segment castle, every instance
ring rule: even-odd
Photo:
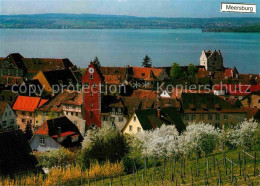
[[[221,53],[220,50],[216,51],[217,50],[213,51],[207,50],[208,51],[203,50],[200,59],[200,65],[206,67],[204,68],[208,71],[222,71],[224,69],[223,62],[223,58]]]

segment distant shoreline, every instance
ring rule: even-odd
[[[0,15],[0,29],[181,29],[198,28],[207,31],[215,31],[215,28],[219,29],[228,28],[243,27],[247,27],[251,25],[255,25],[260,24],[260,17],[244,17],[206,18],[173,18],[151,17],[120,16],[116,15],[103,15],[81,14],[35,14],[30,15]]]

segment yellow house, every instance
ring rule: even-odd
[[[175,108],[169,107],[170,108],[156,109],[136,110],[135,112],[130,118],[122,130],[123,134],[134,134],[141,133],[145,130],[152,130],[156,128],[158,128],[164,124],[167,125],[175,125],[176,129],[180,132],[184,130],[185,126],[182,121],[180,116],[176,110]]]

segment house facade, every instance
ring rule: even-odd
[[[19,95],[14,103],[13,108],[17,116],[17,123],[20,129],[24,131],[25,131],[26,125],[29,123],[31,126],[32,130],[34,130],[37,124],[36,122],[35,124],[35,110],[41,106],[49,100],[39,98],[39,97],[20,96]]]
[[[244,107],[251,108],[253,108],[260,109],[260,91],[256,91],[258,92],[253,92],[242,99],[241,102],[242,103]]]
[[[18,129],[18,126],[16,120],[17,117],[15,113],[12,108],[8,102],[4,102],[0,101],[0,132],[3,132],[10,131]]]
[[[236,105],[232,104],[225,100],[213,94],[197,94],[183,93],[181,98],[183,114],[182,112],[182,119],[185,125],[189,124],[191,122],[201,122],[208,123],[220,128],[226,124],[233,124],[241,122],[245,119],[247,119],[247,114],[245,110],[241,108],[240,108]]]

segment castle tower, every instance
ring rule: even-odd
[[[201,66],[205,66],[205,69],[208,71],[220,71],[224,70],[223,59],[222,55],[220,50],[216,51],[216,50],[212,52],[213,51],[207,50],[208,51],[203,50],[200,59],[200,64]]]

